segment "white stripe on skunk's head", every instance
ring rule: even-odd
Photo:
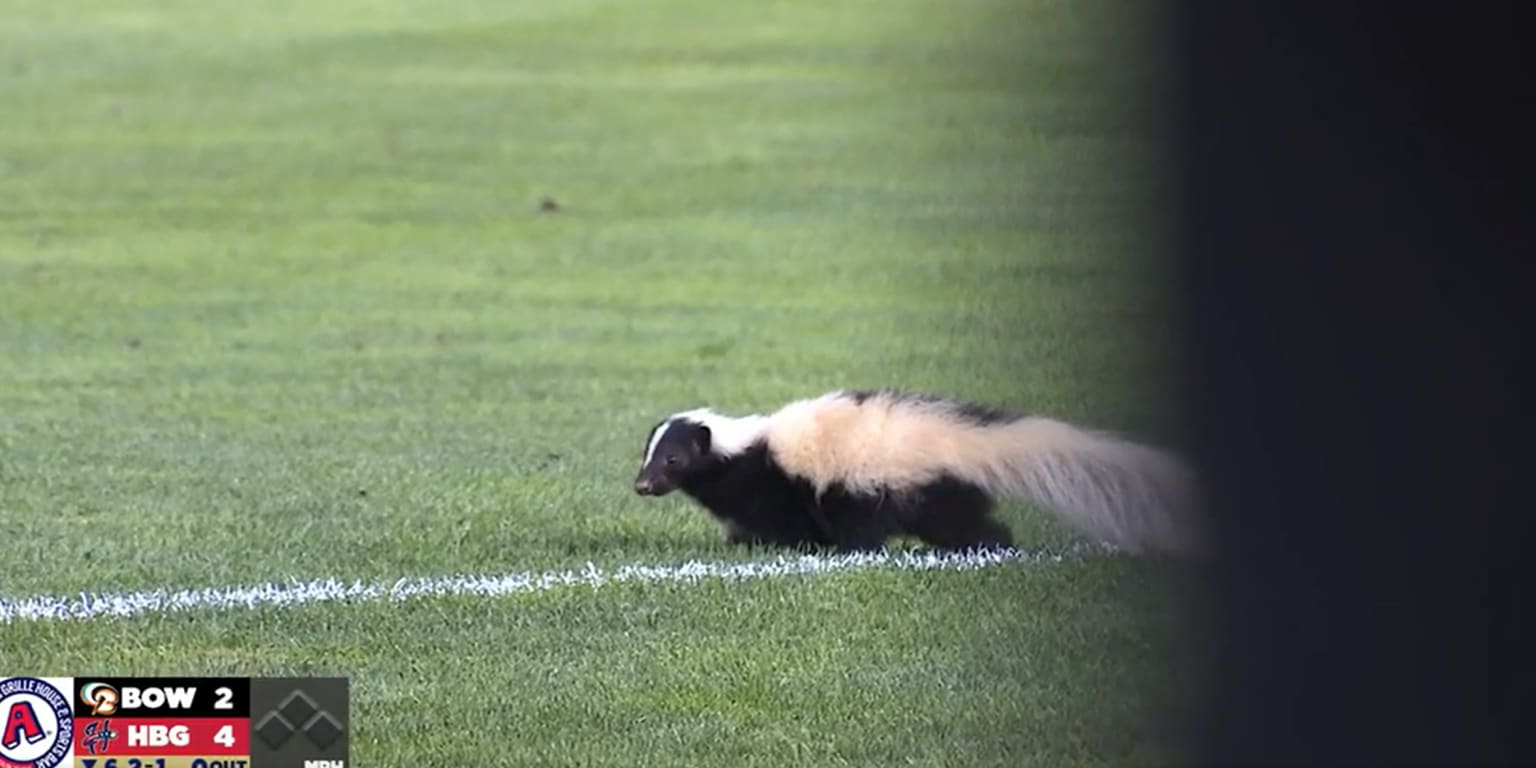
[[[733,418],[717,414],[706,407],[676,414],[667,418],[654,427],[648,439],[640,471],[634,482],[635,491],[642,495],[661,496],[671,492],[706,468],[722,459],[739,453],[762,438],[766,419],[760,416]]]

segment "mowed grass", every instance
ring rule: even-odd
[[[628,491],[648,429],[665,413],[704,404],[739,413],[838,387],[894,385],[984,400],[1163,439],[1164,310],[1153,256],[1158,175],[1148,114],[1157,85],[1137,56],[1145,19],[1114,3],[889,0],[752,2],[240,3],[180,0],[138,9],[98,0],[0,1],[0,597],[239,584],[291,578],[374,578],[769,556],[725,547],[708,518],[681,499],[641,500]],[[749,583],[577,589],[537,595],[0,626],[0,673],[343,674],[353,677],[357,764],[1099,765],[1149,760],[1163,749],[1152,719],[1184,692],[1159,672],[1181,617],[1151,564],[1110,561],[963,573],[864,573]],[[1014,503],[1002,511],[1024,547],[1058,547],[1071,537],[1039,511]]]

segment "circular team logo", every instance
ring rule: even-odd
[[[44,679],[25,677],[0,678],[0,768],[55,768],[63,765],[71,750],[73,742],[73,717],[70,699],[55,686]]]
[[[81,687],[80,695],[82,702],[92,707],[92,716],[110,716],[116,713],[119,697],[117,690],[109,685],[101,683],[91,683]]]

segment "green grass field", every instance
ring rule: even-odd
[[[714,524],[680,498],[641,500],[629,491],[648,429],[662,414],[702,404],[743,413],[840,386],[903,386],[1024,408],[1159,439],[1165,306],[1152,268],[1159,180],[1148,108],[1158,91],[1137,58],[1144,21],[1116,3],[994,0],[425,2],[169,0],[140,8],[104,0],[0,1],[0,598],[245,584],[292,578],[370,579],[772,557],[723,546]],[[1101,560],[967,572],[864,572],[760,581],[571,589],[537,594],[0,624],[0,674],[342,674],[352,677],[357,765],[1122,765],[1164,756],[1153,720],[1184,694],[1163,661],[1180,617],[1150,563]],[[1013,504],[1003,511],[1023,548],[1059,548],[1072,538],[1037,510]]]

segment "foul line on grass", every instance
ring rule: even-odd
[[[331,603],[353,603],[453,596],[497,597],[583,586],[598,588],[614,584],[697,583],[705,581],[731,582],[869,570],[909,571],[970,570],[1013,564],[1035,565],[1081,559],[1106,550],[1078,544],[1059,551],[1014,549],[964,553],[881,552],[834,555],[779,556],[770,560],[737,562],[721,561],[691,561],[678,565],[625,565],[608,570],[590,563],[579,570],[409,578],[392,581],[343,581],[335,579],[181,590],[158,590],[118,593],[81,593],[71,596],[42,596],[0,599],[0,625],[23,622],[83,620],[110,617],[131,617],[209,609],[251,609]]]

